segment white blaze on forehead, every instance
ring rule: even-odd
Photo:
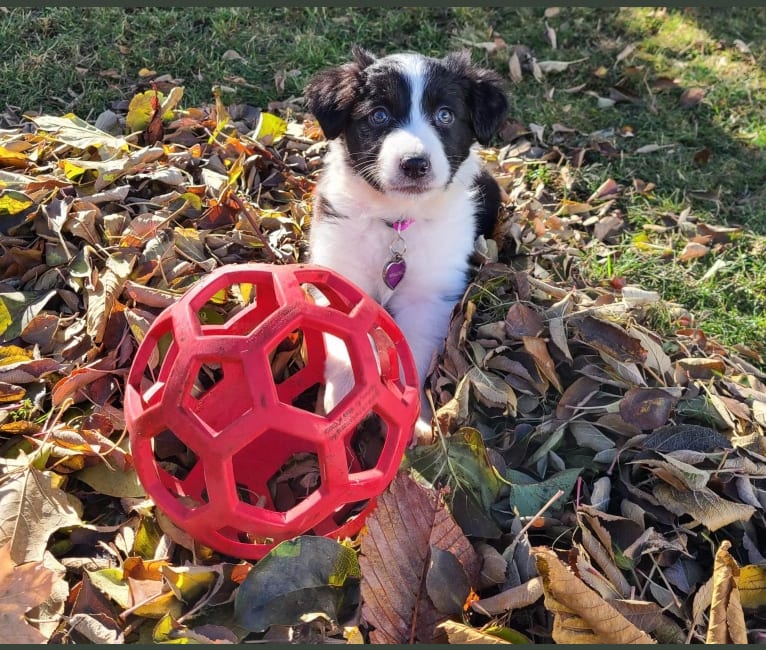
[[[405,157],[426,157],[430,160],[432,177],[429,184],[435,188],[443,188],[450,180],[450,167],[440,139],[431,122],[431,117],[423,113],[423,97],[428,80],[426,60],[421,56],[413,54],[398,54],[387,57],[395,66],[398,72],[407,79],[410,95],[410,108],[408,120],[386,136],[380,151],[379,158],[383,185],[396,185],[401,179],[400,161]]]

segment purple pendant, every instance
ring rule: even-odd
[[[400,283],[404,276],[406,269],[406,263],[401,256],[396,255],[384,266],[382,277],[387,287],[392,290]]]

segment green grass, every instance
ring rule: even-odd
[[[380,54],[407,49],[435,55],[500,35],[510,47],[491,53],[473,46],[473,59],[508,75],[510,48],[518,43],[532,48],[538,60],[582,61],[539,82],[527,74],[519,84],[509,83],[512,117],[523,124],[541,124],[550,145],[556,122],[576,130],[561,141],[562,151],[591,146],[596,137],[609,142],[619,153],[613,157],[589,154],[583,167],[572,171],[573,183],[566,198],[583,200],[609,176],[628,189],[636,178],[657,185],[646,198],[625,192],[616,204],[633,230],[664,222],[688,208],[695,220],[742,225],[748,233],[736,243],[694,262],[661,261],[634,248],[629,234],[612,252],[611,274],[662,292],[664,297],[689,306],[708,330],[730,343],[764,344],[766,202],[766,8],[561,8],[557,15],[545,17],[543,8],[465,7],[374,9],[320,8],[96,8],[6,8],[0,16],[0,83],[6,104],[27,111],[57,114],[71,111],[91,122],[114,101],[125,100],[149,86],[142,67],[176,79],[185,87],[184,106],[212,103],[212,87],[222,86],[224,101],[259,105],[299,98],[307,78],[319,68],[346,60],[354,41]],[[583,253],[582,274],[593,282],[609,280],[598,255]],[[615,85],[639,99],[599,109],[596,96],[607,97]],[[683,88],[702,87],[706,94],[699,104],[685,110],[679,103]],[[530,167],[530,180],[556,184],[556,170]],[[719,257],[729,264],[708,282],[700,279]],[[673,148],[649,154],[638,153],[643,146],[674,144]],[[557,32],[557,50],[545,38],[545,21]],[[676,88],[656,88],[662,77],[676,80]],[[677,235],[667,242],[678,253],[685,241]],[[616,60],[629,44],[635,48],[620,61]],[[229,49],[241,56],[224,56]]]

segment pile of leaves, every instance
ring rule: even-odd
[[[413,448],[357,539],[338,541],[307,535],[282,543],[258,563],[227,557],[198,543],[155,508],[135,476],[122,411],[123,387],[133,356],[154,318],[206,274],[225,264],[253,261],[287,264],[304,260],[312,190],[326,144],[315,122],[296,105],[273,106],[271,114],[244,104],[181,109],[182,89],[167,86],[137,96],[89,124],[72,115],[23,117],[0,133],[0,465],[0,598],[5,642],[234,642],[259,639],[276,641],[652,643],[763,641],[766,563],[760,551],[766,532],[766,390],[761,351],[751,344],[727,350],[694,325],[694,316],[652,292],[617,283],[592,288],[579,277],[577,259],[587,249],[608,254],[626,228],[619,203],[648,190],[639,180],[628,190],[609,180],[589,197],[563,196],[572,172],[590,156],[611,155],[598,140],[544,145],[534,125],[506,124],[502,146],[481,152],[507,196],[495,237],[476,241],[476,275],[453,315],[449,336],[427,383],[441,433],[434,444]],[[695,229],[710,245],[727,246],[737,229],[711,226],[684,214],[671,216],[668,228]],[[547,166],[549,183],[527,175],[529,161]]]

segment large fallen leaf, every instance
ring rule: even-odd
[[[51,472],[38,470],[29,466],[22,460],[13,461],[6,459],[0,459],[0,468],[5,476],[0,486],[0,544],[9,544],[11,558],[17,563],[42,560],[50,536],[57,530],[64,527],[81,525],[82,521],[75,505],[79,505],[76,499],[53,485]]]
[[[320,613],[335,622],[352,613],[358,603],[360,571],[355,552],[349,547],[325,537],[300,536],[278,544],[250,571],[237,592],[235,603],[235,620],[238,625],[248,630],[261,632],[273,625],[298,625],[305,615]]]
[[[749,520],[757,510],[753,506],[726,500],[708,488],[699,489],[693,492],[687,489],[682,490],[665,483],[659,483],[654,487],[653,494],[666,509],[679,516],[689,515],[695,520],[701,523],[712,532],[735,522],[744,522]]]
[[[711,428],[695,425],[685,424],[681,425],[668,425],[659,428],[642,441],[642,448],[665,453],[681,450],[687,450],[703,452],[708,452],[719,449],[730,449],[732,445],[726,436]]]
[[[465,534],[478,537],[495,538],[502,533],[488,513],[496,500],[502,482],[490,460],[480,432],[470,427],[464,427],[447,438],[439,445],[422,445],[407,451],[407,462],[433,485],[446,485],[449,491],[444,500]]]
[[[30,625],[25,616],[26,612],[46,600],[51,590],[54,574],[39,562],[24,562],[18,565],[12,560],[10,544],[4,542],[0,549],[0,626],[3,644],[34,644],[45,643],[47,639],[40,631]]]
[[[572,321],[578,328],[583,341],[600,351],[619,361],[626,362],[632,361],[642,363],[646,361],[647,352],[636,338],[632,337],[621,326],[589,316],[572,318]]]
[[[715,557],[713,572],[713,590],[706,644],[723,643],[748,644],[747,630],[736,580],[739,574],[739,568],[736,562],[729,553],[731,542],[723,539]]]
[[[76,148],[83,150],[93,147],[97,149],[103,149],[102,158],[106,159],[127,152],[128,144],[124,138],[111,135],[86,122],[72,113],[68,113],[60,117],[47,115],[43,115],[30,118],[37,126],[40,131],[46,132],[48,137]]]
[[[529,336],[522,336],[524,348],[534,359],[535,364],[540,373],[548,379],[556,388],[560,392],[564,391],[555,368],[555,364],[551,356],[547,346],[546,341],[541,338]]]
[[[536,310],[520,302],[514,302],[509,309],[505,318],[505,329],[508,336],[519,339],[525,336],[530,336],[535,337],[540,335],[544,329],[544,325],[541,317]]]
[[[400,472],[385,493],[379,497],[377,507],[369,517],[361,538],[362,618],[375,628],[369,633],[372,643],[394,643],[431,642],[438,636],[437,625],[448,618],[447,614],[438,610],[428,593],[426,579],[432,560],[430,549],[433,545],[442,552],[451,554],[464,570],[468,585],[475,585],[478,578],[478,559],[472,547],[435,492],[422,487],[405,473]]]
[[[622,419],[633,424],[643,430],[654,430],[667,423],[673,408],[678,400],[666,391],[658,388],[632,388],[627,391],[621,400],[619,406],[619,411]]]
[[[559,560],[554,551],[543,547],[533,549],[539,573],[542,577],[545,596],[545,608],[554,615],[553,638],[556,643],[644,644],[656,643],[651,637],[633,624],[571,572],[569,568]]]

